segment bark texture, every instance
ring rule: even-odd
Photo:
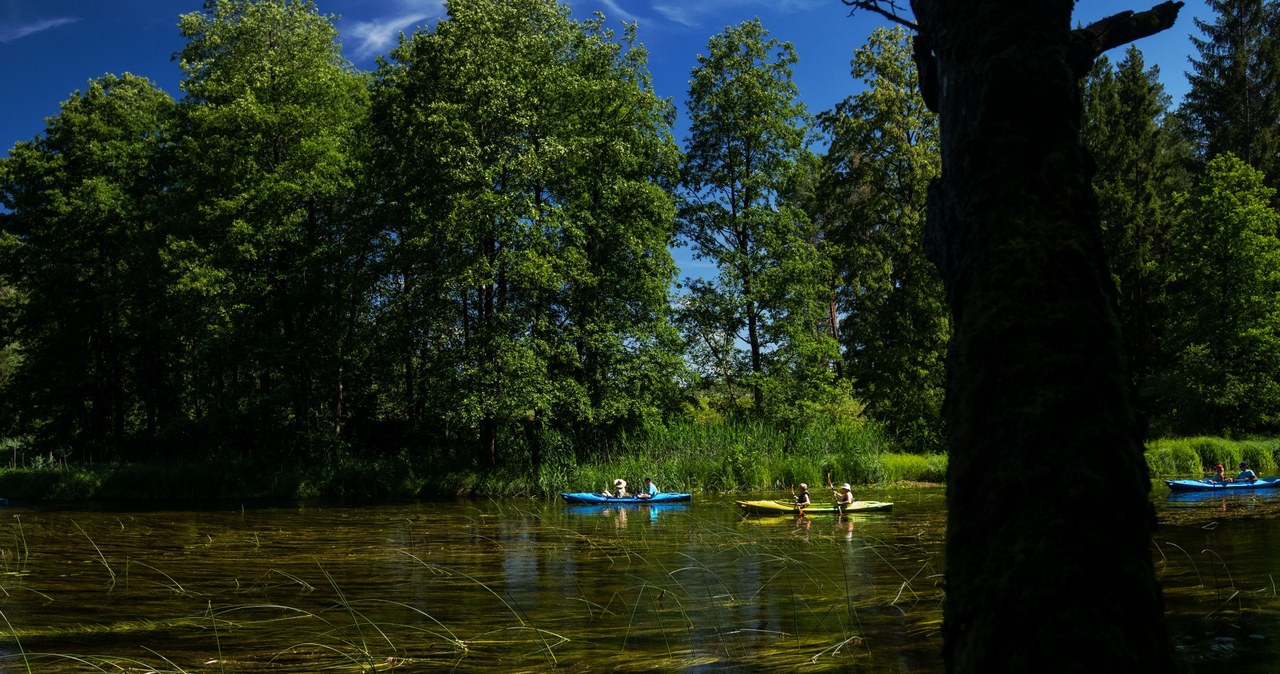
[[[912,0],[919,29],[916,52],[926,98],[940,116],[943,171],[931,191],[928,249],[943,275],[954,320],[945,416],[949,434],[948,514],[944,659],[950,672],[1168,672],[1176,669],[1149,545],[1156,519],[1148,500],[1150,480],[1142,454],[1145,430],[1133,394],[1091,187],[1092,165],[1081,143],[1080,69],[1121,35],[1140,36],[1146,29],[1122,33],[1120,24],[1072,31],[1072,0],[988,0],[978,1]],[[1166,3],[1166,28],[1176,14],[1176,3]],[[1150,21],[1147,11],[1123,20]]]

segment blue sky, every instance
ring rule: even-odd
[[[45,117],[57,113],[59,104],[96,77],[127,72],[148,77],[177,98],[181,73],[171,56],[183,46],[176,27],[179,14],[201,10],[201,0],[0,0],[0,119],[0,153],[6,154],[16,142],[30,139],[43,131]],[[758,16],[774,37],[794,43],[800,60],[795,75],[802,97],[812,113],[829,108],[856,89],[847,67],[853,51],[874,27],[887,24],[883,18],[864,13],[852,17],[840,0],[569,0],[576,16],[583,18],[602,11],[609,22],[638,21],[640,39],[650,51],[650,65],[659,94],[673,99],[682,110],[690,71],[711,36],[725,28]],[[432,26],[444,14],[444,0],[315,0],[321,12],[335,15],[347,57],[362,69],[373,69],[374,57],[385,54],[401,31],[412,32],[416,26]],[[1139,43],[1149,64],[1159,65],[1165,86],[1176,102],[1187,88],[1184,73],[1192,48],[1188,35],[1197,32],[1191,17],[1207,15],[1203,0],[1188,0],[1175,29]],[[1076,12],[1077,21],[1084,24],[1126,9],[1144,10],[1158,0],[1139,0],[1139,5],[1117,0],[1080,0]]]

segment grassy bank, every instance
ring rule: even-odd
[[[1225,466],[1228,475],[1234,475],[1240,462],[1245,460],[1259,476],[1276,475],[1280,470],[1280,439],[1263,439],[1231,440],[1214,437],[1193,437],[1187,438],[1161,439],[1150,441],[1147,446],[1146,459],[1152,476],[1158,478],[1173,478],[1202,477],[1219,463]]]
[[[546,496],[562,491],[596,491],[620,477],[635,485],[648,475],[664,490],[718,493],[785,489],[803,481],[815,486],[826,482],[863,484],[901,481],[942,482],[946,469],[946,457],[896,454],[879,426],[861,423],[823,425],[788,431],[757,423],[689,422],[613,439],[610,445],[575,451],[562,437],[543,436],[537,466],[526,446],[501,448],[502,468],[487,471],[473,461],[430,459],[408,453],[389,458],[344,457],[284,468],[241,461],[64,465],[45,461],[29,467],[0,470],[0,497],[21,501],[180,501],[336,499],[377,501],[460,496]]]
[[[619,476],[636,486],[648,475],[664,490],[709,493],[781,491],[805,481],[815,488],[829,481],[859,485],[905,482],[944,482],[947,456],[896,453],[875,426],[833,426],[786,433],[761,425],[689,424],[618,440],[617,444],[580,460],[570,451],[547,451],[536,469],[524,456],[512,456],[505,468],[484,471],[471,463],[416,459],[411,455],[374,459],[346,458],[289,467],[267,466],[244,461],[109,464],[82,466],[49,463],[0,470],[0,496],[17,502],[217,502],[322,500],[387,501],[468,496],[495,497],[544,497],[562,491],[599,491]],[[1198,477],[1217,462],[1226,465],[1229,473],[1243,459],[1261,475],[1280,474],[1280,440],[1230,440],[1208,437],[1153,440],[1145,454],[1153,478]]]

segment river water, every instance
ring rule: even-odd
[[[894,501],[894,510],[837,522],[831,516],[743,518],[728,497],[706,496],[688,505],[615,507],[571,506],[545,500],[469,501],[369,507],[242,507],[196,511],[115,511],[72,508],[8,508],[0,517],[0,672],[61,672],[574,671],[857,671],[901,673],[939,672],[945,508],[942,488],[859,489],[858,498]],[[1154,497],[1161,523],[1152,545],[1180,653],[1192,672],[1272,672],[1280,670],[1280,496],[1173,499],[1157,484]]]

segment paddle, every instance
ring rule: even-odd
[[[833,490],[833,495],[837,500],[835,507],[841,518],[844,518],[846,514],[846,506],[843,502],[843,495],[834,491],[834,484],[831,479],[830,473],[828,472],[827,477],[828,486]]]

